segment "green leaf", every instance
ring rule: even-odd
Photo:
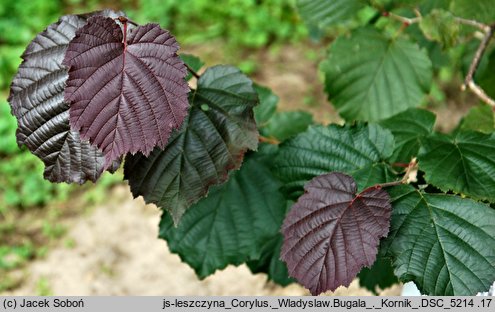
[[[280,260],[280,252],[283,241],[283,235],[279,233],[277,235],[266,242],[262,248],[260,259],[246,262],[252,273],[267,273],[268,279],[282,286],[286,286],[296,281],[289,277],[286,263]]]
[[[279,140],[279,141],[283,141],[297,134],[305,131],[313,122],[313,118],[311,114],[307,112],[301,111],[291,111],[287,112],[278,112],[271,118],[266,127],[262,130],[262,134],[269,137],[273,137]]]
[[[495,70],[495,50],[492,50],[488,57],[486,65],[483,69],[478,67],[479,74],[476,74],[475,78],[478,82],[478,83],[483,89],[489,97],[495,98],[495,74],[494,76]]]
[[[419,25],[425,36],[426,37],[431,40],[440,42],[444,48],[449,48],[454,46],[457,42],[459,34],[460,29],[459,25],[455,20],[454,16],[449,11],[435,9],[429,14],[423,17],[420,22]]]
[[[256,122],[259,128],[265,127],[270,119],[274,115],[280,98],[276,95],[268,88],[255,84],[254,87],[259,97],[259,105],[255,107],[254,111],[255,117]]]
[[[427,110],[411,108],[405,111],[380,122],[379,124],[383,127],[390,130],[394,136],[395,140],[395,144],[394,151],[389,160],[392,163],[398,162],[409,163],[413,157],[417,156],[421,143],[421,139],[432,133],[436,116]]]
[[[427,14],[433,10],[436,9],[445,9],[445,10],[449,9],[450,4],[451,0],[423,0],[418,2],[420,2],[420,11],[423,15]]]
[[[181,60],[197,73],[204,65],[205,64],[199,57],[189,54],[181,54],[179,55],[181,59]],[[186,77],[186,80],[190,80],[192,77],[192,75],[189,71]]]
[[[426,51],[420,49],[416,44],[401,38],[391,39],[371,27],[357,29],[349,37],[341,36],[331,45],[328,58],[322,64],[322,68],[325,73],[325,84],[329,99],[344,119],[349,120],[362,120],[375,121],[386,118],[412,107],[418,106],[430,89],[432,77],[432,65]]]
[[[359,0],[297,0],[297,7],[302,18],[306,24],[319,27],[320,28],[345,22],[353,18],[360,9],[364,7],[363,1]]]
[[[134,198],[142,195],[147,203],[154,203],[171,213],[176,223],[188,207],[206,194],[210,186],[224,182],[228,177],[228,172],[241,166],[244,153],[249,149],[257,149],[258,135],[253,115],[253,108],[258,102],[258,97],[252,86],[252,82],[236,68],[228,66],[217,66],[207,69],[198,81],[198,89],[191,96],[192,107],[180,130],[173,134],[164,151],[156,147],[148,157],[141,154],[127,156],[124,168],[125,177],[129,182]]]
[[[478,199],[495,200],[495,194],[493,190],[495,189],[495,134],[484,134],[479,132],[469,131],[462,131],[457,133],[454,137],[450,137],[440,134],[435,134],[425,139],[419,157],[419,168],[425,172],[425,178],[427,182],[434,185],[444,191],[450,190]]]
[[[482,203],[452,195],[438,194],[427,194],[419,191],[410,186],[401,186],[390,189],[389,193],[392,198],[393,212],[390,232],[383,245],[388,254],[392,256],[395,273],[403,282],[414,281],[422,293],[430,295],[474,295],[480,291],[485,291],[495,279],[495,210]]]
[[[393,153],[394,139],[390,131],[373,124],[368,125],[358,124],[359,125],[342,127],[337,125],[321,126],[310,126],[308,130],[281,144],[279,148],[279,152],[274,161],[274,170],[284,183],[286,191],[294,198],[302,194],[304,184],[316,176],[333,171],[337,171],[349,174],[355,177],[359,189],[378,183],[385,182],[391,178],[389,167],[381,162]]]
[[[482,104],[471,108],[465,117],[460,121],[459,129],[464,131],[468,130],[479,131],[485,133],[490,133],[494,132],[495,128],[495,124],[494,113],[491,107],[487,105]]]
[[[383,290],[397,283],[398,283],[398,278],[395,276],[390,259],[386,258],[382,256],[378,255],[375,262],[371,268],[366,267],[362,269],[358,275],[359,281],[360,286],[365,288],[372,292],[377,296],[379,289]]]
[[[286,202],[279,190],[281,185],[261,159],[252,155],[246,157],[245,163],[239,171],[234,171],[227,183],[212,188],[208,196],[191,207],[184,215],[179,225],[175,228],[172,220],[168,214],[163,214],[160,226],[160,237],[166,240],[171,251],[179,254],[182,260],[189,264],[195,271],[199,278],[204,278],[219,269],[225,268],[229,264],[238,265],[246,261],[259,259],[266,244],[277,236],[286,210]]]
[[[468,19],[473,19],[485,23],[489,24],[495,22],[495,0],[484,0],[480,1],[464,0],[452,0],[451,2],[450,9],[454,15]]]

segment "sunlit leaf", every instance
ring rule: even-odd
[[[303,19],[307,24],[322,27],[333,25],[347,21],[355,16],[358,10],[364,7],[364,2],[360,0],[297,0],[297,6],[298,10]]]
[[[468,112],[462,119],[458,128],[460,130],[468,130],[479,131],[485,133],[490,133],[494,132],[495,128],[495,123],[494,112],[491,106],[484,104],[482,104],[471,108]]]
[[[329,55],[321,66],[326,76],[325,80],[326,90],[332,103],[337,109],[340,115],[347,120],[360,120],[375,121],[386,118],[412,107],[418,106],[430,89],[432,76],[432,65],[426,51],[420,49],[418,45],[400,37],[391,39],[371,27],[357,29],[349,36],[341,36],[330,46]]]

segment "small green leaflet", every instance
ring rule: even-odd
[[[192,106],[180,130],[173,134],[164,151],[156,147],[148,157],[141,154],[127,155],[124,170],[125,177],[129,182],[134,198],[142,195],[147,203],[154,203],[171,213],[176,223],[188,207],[206,194],[210,186],[224,182],[228,177],[228,172],[241,166],[244,153],[249,149],[254,150],[258,144],[258,135],[252,109],[258,102],[258,97],[252,86],[252,82],[236,68],[229,66],[216,66],[207,69],[198,81],[198,88],[191,96],[190,102]]]
[[[393,176],[390,172],[390,167],[382,161],[393,155],[394,139],[390,131],[375,124],[366,125],[359,124],[354,126],[344,126],[330,125],[326,127],[322,126],[310,126],[308,130],[285,142],[280,145],[278,154],[274,161],[274,171],[285,184],[284,188],[289,193],[291,198],[296,198],[302,194],[304,184],[316,176],[335,171],[347,173],[355,177],[359,189],[376,184],[392,180]]]
[[[365,27],[353,31],[350,36],[341,36],[330,46],[328,58],[322,63],[322,68],[325,74],[325,84],[329,99],[344,119],[349,120],[356,120],[377,121],[391,116],[412,107],[418,106],[430,89],[432,77],[432,65],[426,51],[419,48],[417,44],[401,38],[391,39],[371,27]]]
[[[427,15],[420,20],[419,26],[427,39],[436,41],[441,43],[444,48],[450,48],[454,46],[457,42],[458,37],[460,29],[460,25],[455,19],[453,15],[449,11],[435,9]]]
[[[382,245],[392,257],[396,275],[404,282],[413,280],[423,294],[434,295],[474,295],[478,292],[487,290],[495,279],[495,211],[487,205],[453,195],[437,194],[427,194],[417,190],[410,186],[400,186],[389,189],[389,193],[392,199],[393,210],[390,233]]]
[[[190,265],[195,271],[199,278],[204,278],[217,270],[225,268],[229,264],[238,265],[249,260],[257,260],[261,257],[266,244],[280,235],[278,232],[286,211],[286,202],[279,190],[281,184],[272,174],[259,155],[250,154],[246,157],[245,162],[240,170],[232,173],[230,179],[223,185],[212,187],[207,197],[199,201],[187,210],[176,229],[169,214],[163,214],[160,226],[160,237],[166,240],[171,251],[180,255],[181,259]]]
[[[442,134],[434,134],[424,140],[423,144],[419,157],[419,166],[421,170],[425,172],[425,177],[426,181],[446,192],[450,190],[477,199],[495,200],[495,134],[487,134],[471,131],[460,131],[453,138]]]
[[[363,1],[359,0],[297,0],[297,7],[300,14],[306,24],[322,28],[330,25],[334,25],[345,22],[351,19],[356,15],[357,11],[364,7]]]
[[[421,139],[432,133],[435,120],[435,115],[427,110],[411,108],[405,111],[380,122],[379,124],[383,127],[390,130],[394,136],[395,140],[395,144],[394,151],[389,160],[392,163],[398,162],[409,163],[413,157],[417,156],[421,145]]]

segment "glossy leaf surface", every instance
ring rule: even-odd
[[[460,131],[455,136],[451,137],[441,134],[435,134],[425,139],[419,158],[419,168],[425,172],[425,178],[427,182],[432,184],[444,191],[452,191],[472,197],[476,199],[482,199],[495,200],[495,194],[493,190],[495,189],[495,133],[487,134],[471,131]]]
[[[315,177],[305,187],[305,194],[301,196],[285,218],[282,229],[284,236],[284,242],[281,253],[281,257],[287,264],[290,275],[316,295],[328,290],[334,291],[339,285],[348,286],[364,266],[371,266],[375,261],[380,238],[387,236],[389,226],[391,211],[390,199],[386,191],[380,188],[369,188],[356,195],[357,187],[353,178],[344,174],[335,172]]]
[[[228,172],[240,167],[245,152],[249,149],[254,150],[258,144],[258,134],[253,115],[253,108],[258,102],[257,95],[252,86],[252,82],[236,68],[229,66],[216,66],[206,70],[198,81],[198,88],[191,96],[192,107],[181,129],[173,134],[165,149],[156,148],[148,157],[142,154],[131,155],[127,157],[124,169],[125,178],[129,181],[133,195],[137,197],[142,195],[147,203],[154,203],[171,213],[176,224],[187,208],[207,193],[210,186],[224,182],[228,177]]]
[[[107,167],[115,160],[128,153],[142,152],[147,156],[157,145],[163,148],[166,144],[172,131],[180,127],[187,113],[189,88],[185,78],[187,71],[185,66],[176,53],[179,47],[175,39],[169,32],[162,29],[156,24],[138,26],[124,34],[122,29],[113,19],[96,16],[88,19],[88,23],[79,29],[67,48],[63,64],[69,67],[69,76],[64,95],[66,101],[70,103],[70,122],[73,129],[79,131],[82,138],[87,139],[104,152]]]
[[[392,178],[389,168],[383,161],[392,155],[394,144],[394,139],[390,131],[376,125],[372,125],[357,124],[359,125],[342,127],[337,125],[321,126],[310,126],[308,130],[285,142],[280,145],[278,154],[274,162],[274,169],[276,173],[284,183],[286,190],[293,199],[302,194],[304,184],[316,176],[332,171],[337,171],[349,174],[358,180],[358,187],[362,188],[387,181]]]
[[[393,212],[390,233],[383,246],[393,258],[393,263],[396,275],[404,282],[413,280],[424,295],[473,295],[480,291],[487,290],[495,278],[495,211],[487,205],[453,195],[437,194],[427,194],[408,186],[401,186],[390,189],[390,195],[393,200]]]
[[[225,184],[213,187],[208,196],[191,207],[183,216],[177,228],[168,214],[163,214],[160,226],[160,237],[166,240],[171,251],[179,254],[182,260],[191,266],[199,277],[203,278],[230,264],[238,265],[249,260],[255,260],[260,258],[262,250],[267,242],[278,235],[278,231],[286,209],[285,200],[279,191],[280,185],[260,158],[252,154],[238,172],[236,170]]]
[[[11,85],[9,100],[12,110],[18,121],[17,140],[19,145],[24,145],[44,162],[45,166],[44,177],[52,182],[83,183],[87,180],[96,181],[103,171],[104,161],[102,153],[85,141],[81,139],[78,132],[70,130],[69,121],[69,105],[64,99],[64,90],[66,81],[68,77],[68,70],[62,63],[69,42],[75,35],[76,30],[84,25],[88,16],[94,15],[115,16],[123,14],[110,11],[103,11],[84,15],[69,15],[61,17],[59,21],[49,26],[35,37],[22,55],[23,61]],[[117,161],[115,168],[119,166]]]

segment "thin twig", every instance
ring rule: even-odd
[[[468,82],[468,86],[471,91],[480,99],[484,102],[489,105],[493,108],[495,109],[495,100],[488,96],[484,90],[473,81],[475,80],[471,80]]]
[[[382,183],[375,185],[375,187],[381,187],[381,188],[393,186],[397,186],[406,183],[402,180],[397,180],[397,181]]]
[[[464,83],[462,86],[462,90],[465,90],[467,87],[484,102],[495,108],[495,100],[488,96],[481,87],[478,86],[474,81],[474,76],[489,43],[494,34],[495,24],[488,27],[484,36],[474,56],[472,61],[468,72],[465,78]]]
[[[421,18],[420,16],[413,18],[409,18],[401,16],[391,12],[387,12],[389,13],[387,14],[389,17],[401,22],[408,25],[414,24],[420,22]]]
[[[463,91],[468,88],[480,99],[491,106],[495,109],[495,100],[486,94],[486,92],[478,85],[474,81],[474,76],[487,47],[494,34],[495,28],[495,24],[489,25],[473,20],[461,18],[457,16],[453,19],[460,24],[472,26],[481,30],[484,34],[481,40],[481,42],[472,61],[468,72],[461,88]],[[398,15],[391,12],[384,12],[383,15],[404,23],[400,30],[399,28],[398,34],[403,31],[404,27],[421,21],[422,17],[419,11],[415,11],[417,18],[409,18]]]
[[[265,137],[263,136],[259,136],[259,142],[264,143],[273,144],[271,145],[276,145],[280,144],[280,141],[274,138]]]
[[[140,26],[137,23],[132,20],[128,18],[123,16],[119,16],[119,17],[113,19],[116,20],[117,20],[123,24],[128,23],[129,23],[135,26]]]
[[[408,184],[411,182],[415,182],[418,168],[418,163],[416,158],[413,158],[407,166],[406,172],[400,180],[378,184],[373,187],[377,188],[381,188],[386,187],[395,186],[403,184]]]
[[[459,17],[454,17],[454,20],[460,24],[471,26],[475,27],[485,32],[488,32],[490,27],[489,25],[473,20],[466,19]]]
[[[200,77],[200,75],[193,70],[187,63],[184,63],[189,72],[197,79],[201,78]]]

